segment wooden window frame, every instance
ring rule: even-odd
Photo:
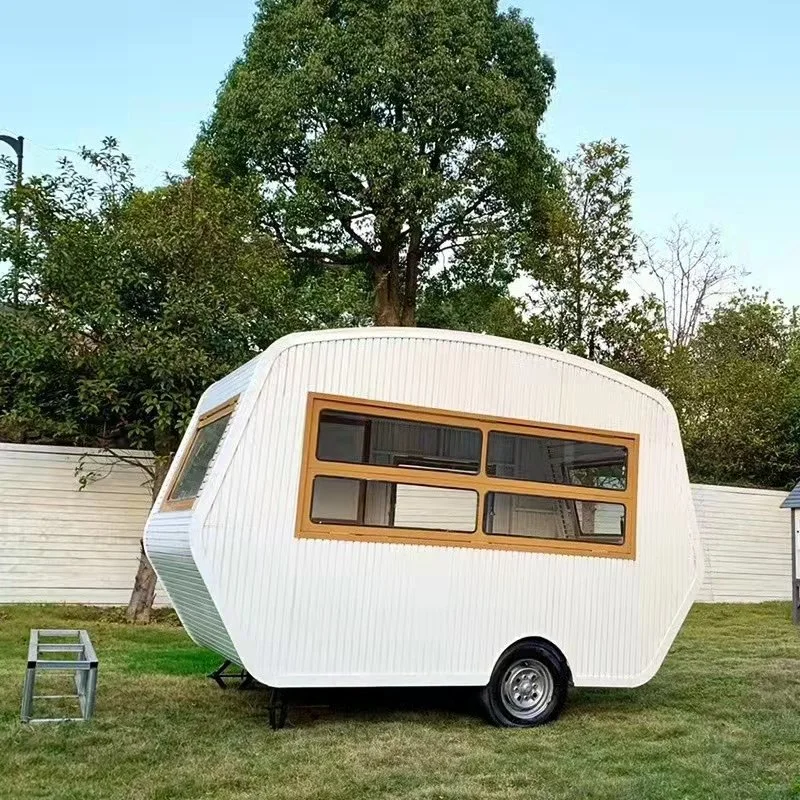
[[[239,397],[238,395],[214,407],[200,416],[191,439],[183,455],[181,464],[170,483],[169,488],[159,510],[165,512],[191,510],[199,495],[181,500],[172,500],[172,495],[180,482],[188,465],[189,460],[200,433],[207,426],[226,416],[231,416],[237,405]],[[216,451],[212,458],[216,457]]]
[[[297,538],[429,545],[594,556],[633,560],[636,556],[636,519],[638,486],[639,434],[480,415],[311,392],[308,396],[295,534]],[[316,457],[320,413],[323,409],[460,427],[479,428],[482,434],[480,471],[472,474],[355,463],[319,461]],[[388,528],[310,522],[313,479],[318,475],[384,481],[446,488],[475,489],[478,493],[477,521],[475,533],[431,531],[422,529]],[[575,485],[533,482],[486,476],[486,467],[489,431],[496,431],[574,440],[625,447],[628,453],[626,490],[585,487]],[[490,491],[546,497],[556,499],[604,502],[624,505],[626,519],[625,538],[622,544],[540,538],[485,533],[484,525],[486,493]]]

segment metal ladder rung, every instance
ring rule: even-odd
[[[77,694],[62,694],[60,695],[33,695],[33,699],[42,699],[46,700],[63,699],[76,699],[81,697]]]
[[[42,660],[36,660],[36,668],[43,670],[54,670],[58,671],[62,670],[79,669],[89,669],[93,666],[93,662],[85,660],[54,660],[44,659]]]

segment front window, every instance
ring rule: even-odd
[[[197,496],[226,429],[235,405],[235,399],[209,412],[201,417],[198,426],[165,502],[162,510],[177,510],[190,508]]]

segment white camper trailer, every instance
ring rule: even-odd
[[[702,560],[681,441],[674,411],[663,395],[623,375],[571,355],[500,338],[438,330],[377,328],[321,331],[288,336],[205,391],[146,526],[145,548],[191,638],[239,665],[259,681],[272,687],[479,686],[491,720],[502,725],[536,725],[557,717],[569,686],[634,687],[655,675],[688,612],[701,579]]]

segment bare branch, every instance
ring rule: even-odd
[[[702,232],[693,229],[684,221],[676,220],[659,245],[640,237],[639,241],[646,267],[657,284],[663,323],[672,347],[684,346],[695,336],[700,325],[714,301],[735,291],[739,280],[747,274],[741,267],[730,262],[721,249],[719,233],[714,227]]]
[[[143,470],[152,480],[155,476],[155,468],[153,458],[143,458],[136,456],[131,456],[128,452],[109,447],[104,447],[103,450],[111,455],[117,460]]]

